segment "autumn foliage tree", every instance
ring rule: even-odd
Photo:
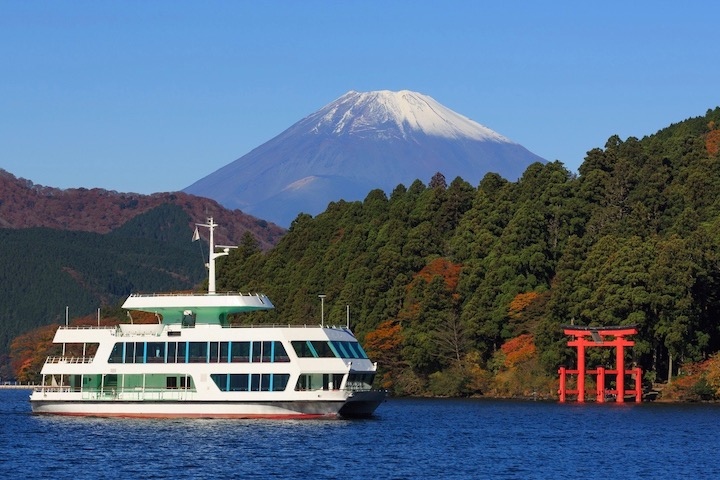
[[[365,348],[369,356],[378,362],[381,367],[382,376],[380,380],[380,387],[387,389],[392,389],[394,385],[393,378],[404,368],[405,364],[402,360],[400,353],[400,347],[403,341],[401,324],[394,320],[387,320],[379,325],[376,329],[368,333],[365,338]]]
[[[47,356],[49,355],[53,348],[52,340],[57,329],[57,325],[50,325],[37,328],[15,338],[11,344],[10,351],[11,365],[18,381],[24,383],[38,383],[40,376],[40,372]]]

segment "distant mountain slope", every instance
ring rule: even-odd
[[[362,93],[352,91],[295,124],[279,135],[242,157],[187,187],[184,192],[212,198],[229,208],[236,208],[286,227],[301,212],[316,214],[324,211],[330,201],[363,199],[371,189],[381,188],[388,193],[399,184],[408,185],[417,179],[427,183],[436,172],[440,172],[450,181],[458,175],[475,186],[487,172],[495,172],[512,181],[520,177],[528,165],[543,159],[499,134],[443,106],[429,96],[409,91],[381,91]]]
[[[165,203],[136,216],[121,227],[107,234],[36,227],[19,229],[0,229],[0,289],[3,300],[0,304],[0,359],[14,337],[32,328],[51,323],[62,323],[66,305],[72,317],[92,314],[99,308],[113,307],[129,294],[135,292],[156,292],[193,289],[204,281],[207,275],[203,264],[207,255],[207,244],[203,252],[192,240],[187,225],[191,219],[181,206]]]
[[[240,212],[228,210],[212,200],[183,193],[161,193],[150,195],[114,192],[98,189],[59,189],[36,185],[0,169],[0,293],[0,376],[7,375],[7,348],[14,337],[37,326],[62,322],[66,305],[72,317],[92,314],[99,307],[112,307],[132,292],[149,291],[189,290],[206,280],[207,247],[202,251],[197,243],[191,242],[194,225],[212,215],[220,226],[216,231],[218,243],[240,244],[246,232],[252,233],[261,249],[270,249],[286,232],[278,226]]]
[[[16,177],[0,168],[0,228],[17,229],[39,227],[63,230],[107,233],[121,226],[138,215],[164,204],[180,205],[189,217],[187,231],[188,239],[192,232],[194,222],[202,222],[210,215],[221,225],[217,232],[219,241],[223,243],[239,242],[246,231],[251,231],[263,249],[271,248],[284,233],[284,229],[236,210],[228,210],[212,200],[178,192],[143,195],[132,193],[121,193],[99,189],[61,189],[37,185],[28,180]]]

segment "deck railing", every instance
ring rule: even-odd
[[[182,297],[194,296],[203,297],[209,296],[207,292],[191,292],[183,293],[162,292],[158,293],[132,293],[129,297]],[[263,297],[265,296],[259,293],[228,292],[218,292],[212,295],[213,297],[226,296],[238,296],[259,297]]]
[[[82,364],[89,363],[93,362],[95,356],[83,357],[75,357],[53,356],[49,356],[45,359],[47,364]]]
[[[83,400],[96,400],[115,401],[119,400],[128,401],[167,401],[190,400],[195,397],[196,391],[189,389],[163,389],[149,388],[143,389],[139,387],[121,389],[108,386],[103,389],[83,389],[66,385],[61,386],[35,386],[34,391],[38,392],[53,393],[75,393],[79,394]]]
[[[71,330],[92,330],[105,329],[112,330],[116,329],[116,326],[100,326],[90,325],[72,326],[68,326],[60,325],[58,329]]]
[[[320,324],[252,324],[248,325],[241,324],[237,325],[224,325],[223,328],[316,328],[320,326]],[[118,325],[133,325],[131,324],[119,324],[115,326],[60,326],[57,328],[64,330],[117,330]],[[325,325],[323,328],[349,331],[346,326],[330,325]],[[155,323],[149,323],[147,324],[136,324],[139,325],[158,325]],[[193,328],[194,327],[182,326],[183,329]],[[179,323],[170,325],[180,325]]]

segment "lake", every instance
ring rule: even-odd
[[[390,399],[379,408],[374,418],[365,420],[152,420],[73,418],[31,415],[27,390],[0,390],[0,470],[4,478],[109,479],[219,478],[386,479],[442,478],[453,479],[487,478],[500,479],[715,479],[720,478],[720,405],[636,404],[589,404],[507,401],[476,399]]]

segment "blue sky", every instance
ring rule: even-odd
[[[559,160],[575,171],[589,149],[603,146],[610,135],[641,137],[720,105],[720,50],[716,44],[720,2],[618,1],[589,2],[475,1],[159,1],[0,1],[0,168],[42,185],[64,188],[81,187],[143,193],[180,190],[236,159],[348,91],[412,90],[431,96],[444,105],[500,133],[548,160]]]

